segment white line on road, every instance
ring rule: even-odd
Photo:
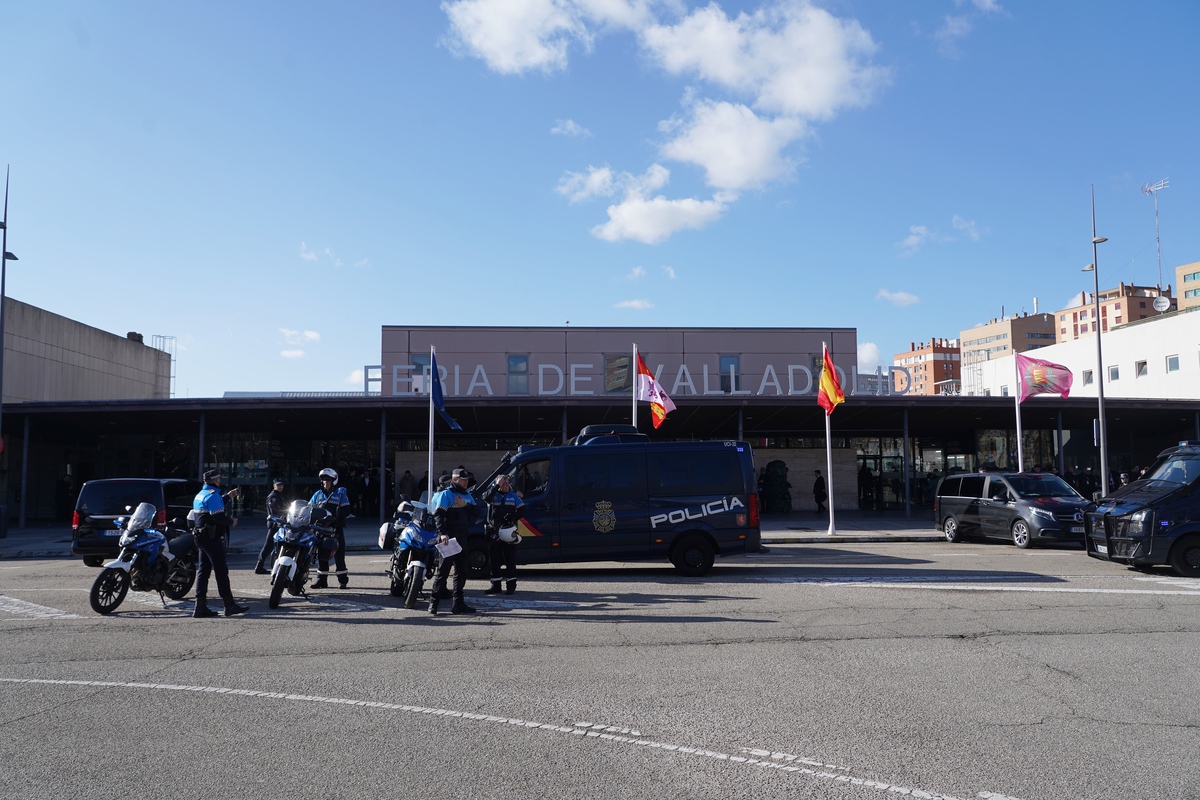
[[[0,595],[0,611],[8,612],[21,617],[79,619],[79,615],[72,614],[55,608],[34,604],[14,598]]]
[[[488,724],[501,724],[600,740],[614,744],[638,746],[791,773],[807,777],[879,790],[886,793],[933,800],[962,800],[953,796],[853,776],[839,767],[829,767],[821,762],[793,755],[754,748],[741,748],[742,756],[642,738],[634,730],[628,735],[607,732],[612,728],[586,727],[582,724],[567,726],[483,714],[390,703],[230,688],[149,683],[23,678],[0,678],[3,683],[94,687],[206,693],[292,701],[313,702],[381,709],[453,718]],[[976,796],[990,800],[1019,800],[1015,798],[989,792],[981,792]],[[816,769],[796,764],[816,765]]]

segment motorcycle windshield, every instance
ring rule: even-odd
[[[293,528],[300,528],[307,527],[310,523],[313,511],[313,507],[310,503],[301,500],[297,500],[293,502],[288,511],[287,520],[288,525]]]
[[[150,503],[142,502],[135,509],[126,524],[127,529],[131,531],[140,531],[152,527],[154,523],[157,512],[156,507]]]

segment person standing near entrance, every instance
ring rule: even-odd
[[[477,508],[475,500],[467,489],[470,479],[470,472],[464,468],[455,468],[451,477],[449,485],[435,494],[431,503],[440,544],[447,544],[451,538],[457,539],[460,547],[465,545],[470,521]],[[453,569],[454,573],[451,614],[474,614],[476,610],[465,603],[464,594],[467,565],[465,548],[455,554],[441,558],[431,590],[429,613],[436,615],[438,611],[440,595],[445,588],[449,573]]]
[[[225,499],[233,500],[238,494],[236,487],[223,496],[220,492],[221,476],[219,470],[212,469],[202,474],[205,484],[194,500],[193,509],[188,518],[199,552],[199,565],[195,588],[195,606],[193,617],[200,618],[217,616],[216,612],[208,608],[206,601],[209,578],[214,572],[219,593],[224,604],[224,616],[232,616],[249,611],[248,607],[237,604],[232,595],[229,581],[226,557],[226,531],[237,524],[237,519],[229,517],[225,511]]]
[[[813,487],[813,493],[817,508],[818,513],[826,512],[825,502],[827,498],[826,482],[820,470],[815,470],[815,479]]]
[[[266,537],[255,567],[255,574],[262,575],[270,575],[270,570],[266,568],[265,563],[271,552],[274,544],[273,537],[278,528],[277,524],[272,522],[272,518],[282,518],[285,512],[285,502],[283,496],[284,483],[283,479],[278,477],[273,480],[273,488],[266,498],[267,514],[267,526]]]

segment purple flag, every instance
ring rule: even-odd
[[[1024,402],[1030,395],[1052,393],[1059,394],[1063,399],[1068,397],[1073,381],[1073,376],[1070,370],[1064,366],[1047,361],[1016,354],[1018,375],[1020,380],[1019,401]]]

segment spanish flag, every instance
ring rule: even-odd
[[[667,414],[675,409],[674,403],[656,381],[639,353],[637,357],[637,400],[649,400],[653,424],[656,429],[661,425]]]
[[[823,364],[819,384],[819,389],[817,401],[819,406],[823,408],[828,416],[832,414],[836,406],[844,402],[845,398],[827,347],[823,342]]]

